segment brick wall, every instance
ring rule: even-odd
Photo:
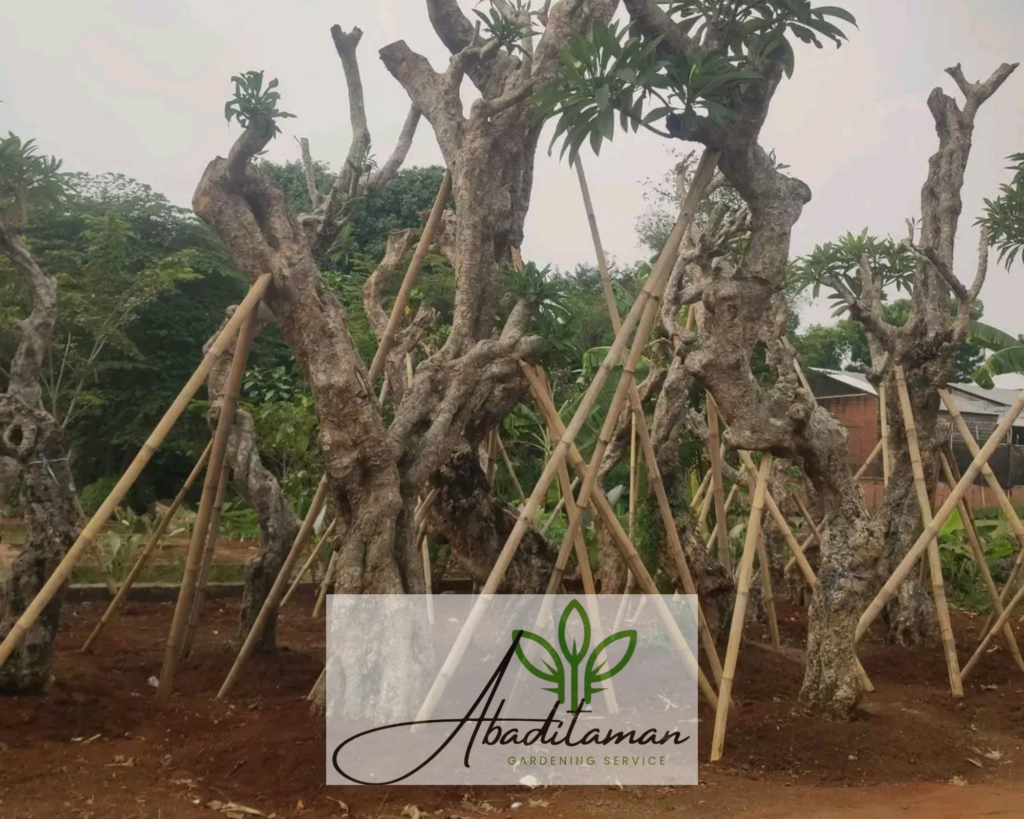
[[[876,396],[865,394],[849,397],[821,398],[818,402],[848,429],[848,454],[851,467],[857,471],[871,453],[879,440],[878,411],[878,401]],[[865,474],[881,476],[880,457],[873,468]]]

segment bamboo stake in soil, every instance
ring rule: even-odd
[[[145,566],[150,556],[160,543],[188,492],[208,462],[212,446],[212,441],[207,445],[198,461],[162,518],[156,529],[145,545],[132,568],[87,640],[79,651],[84,653],[90,651],[104,628],[126,599],[129,591]]]
[[[694,658],[680,632],[677,625],[629,537],[625,532],[602,491],[598,487],[593,496],[594,505],[603,524],[610,532],[634,579],[644,593],[655,597],[659,616],[670,638],[689,669],[693,671]],[[533,369],[520,362],[538,406],[553,434],[563,435],[564,426],[543,381]],[[717,698],[710,684],[698,666],[696,670],[699,688],[712,707],[716,707]],[[586,473],[588,466],[575,446],[570,446],[568,456],[574,469],[579,474]],[[698,598],[698,626],[704,619]],[[631,591],[627,579],[627,593]]]
[[[499,433],[496,429],[494,434],[499,454],[503,461],[509,476],[512,481],[520,499],[524,498],[525,494],[517,476],[513,465],[506,450]]]
[[[1003,614],[1004,608],[989,568],[988,562],[981,544],[973,514],[966,500],[962,500],[958,506],[967,535],[968,542],[991,603],[994,614],[997,618]],[[1011,626],[1007,623],[1002,632],[1007,648],[1018,667],[1024,670],[1024,661],[1022,657]],[[950,458],[943,452],[938,453],[947,487],[955,486],[957,482],[955,462],[950,448]]]
[[[961,680],[965,680],[973,670],[991,642],[1008,623],[1013,612],[1024,597],[1024,585],[1018,591],[1006,606],[1003,612],[987,633],[962,671]]]
[[[183,576],[166,646],[163,664],[155,699],[159,705],[167,704],[170,696],[175,672],[183,646],[194,599],[201,560],[223,475],[227,450],[251,342],[255,334],[257,313],[255,309],[247,315],[238,335],[211,450],[209,466],[204,479],[203,490],[188,550]]]
[[[1011,572],[1000,596],[1000,602],[1005,603],[1007,596],[1017,577],[1024,561],[1024,525],[988,463],[986,461],[981,468],[981,474],[995,495],[999,506],[1005,516],[1018,544],[1018,555]],[[977,456],[979,449],[978,445],[959,410],[946,390],[938,390],[939,396],[950,415],[953,419],[962,438],[972,456]],[[955,460],[951,465],[956,468]]]
[[[326,599],[327,593],[332,581],[333,573],[338,557],[338,552],[336,548],[331,554],[325,573],[319,589],[317,599],[312,614],[313,619],[318,617],[322,611]]]
[[[757,554],[761,569],[760,570],[763,599],[769,622],[772,649],[777,652],[781,651],[781,641],[770,575],[770,569],[767,551],[763,535],[763,528],[762,526],[757,539]]]
[[[247,295],[215,341],[197,369],[181,391],[113,489],[84,528],[50,577],[0,645],[0,666],[4,663],[17,646],[27,630],[35,621],[67,580],[78,557],[96,537],[176,422],[187,408],[192,398],[205,381],[214,364],[238,332],[240,326],[262,297],[271,281],[271,274],[265,274],[254,282]]]
[[[953,697],[963,697],[963,689],[960,680],[960,671],[942,575],[942,568],[937,539],[933,538],[927,547],[928,562],[932,583],[933,600],[936,610]],[[914,486],[924,527],[928,526],[932,519],[931,504],[926,485],[913,410],[902,366],[896,365],[894,372],[913,472]]]
[[[881,612],[886,604],[894,597],[903,581],[949,517],[980,472],[982,465],[988,461],[1024,408],[1024,392],[1023,390],[1008,411],[1003,417],[984,446],[977,454],[968,468],[933,518],[860,618],[856,632],[856,639],[860,639]]]
[[[726,520],[722,463],[719,455],[719,430],[717,406],[711,394],[706,392],[708,435],[708,449],[711,462],[711,471],[712,475],[711,488],[714,500],[716,519]],[[728,570],[732,569],[727,527],[723,525],[718,527],[717,549],[719,562]]]
[[[431,626],[435,623],[435,619],[432,586],[432,570],[429,549],[429,535],[423,534],[421,541],[421,556],[423,567],[428,618],[428,622]]]
[[[333,533],[336,527],[337,521],[335,517],[330,524],[318,540],[311,550],[309,556],[292,583],[288,591],[282,599],[279,607],[284,607],[296,590],[304,576],[311,566],[321,549],[323,544]]]
[[[722,759],[732,688],[744,626],[753,565],[760,528],[771,458],[766,452],[762,457],[752,500],[744,546],[740,563],[737,590],[714,727],[710,760],[714,762]]]
[[[656,306],[661,297],[684,234],[717,164],[718,153],[706,149],[697,170],[689,193],[665,248],[625,320],[567,428],[554,449],[506,542],[503,546],[489,576],[462,629],[432,686],[417,717],[417,722],[428,719],[444,691],[491,599],[501,582],[525,533],[529,527],[570,448],[624,350],[630,334],[636,329],[633,345],[609,411],[609,418],[617,419],[637,360],[645,345],[653,320]],[[584,478],[577,506],[586,507],[594,485],[599,461],[596,456]],[[679,635],[681,650],[689,651],[684,639]],[[666,606],[665,611],[674,626],[671,613]],[[697,665],[691,654],[689,659]]]
[[[635,384],[631,380],[628,390],[632,407],[631,430],[634,436],[639,435],[644,460],[647,466],[649,486],[654,490],[672,556],[686,592],[697,597],[697,590],[684,554],[651,439],[641,399]],[[582,164],[577,158],[576,164],[579,181],[595,247],[602,287],[613,328],[617,334],[621,325],[606,258],[604,253]],[[714,641],[698,601],[697,609],[699,633],[717,685],[721,680],[721,667]],[[637,479],[635,439],[631,442],[630,533],[632,538],[635,512],[636,480]],[[597,449],[592,456],[591,467],[602,458],[603,450]],[[614,423],[608,423],[618,416],[609,414],[605,424],[614,429]]]
[[[186,630],[179,662],[190,654],[206,597],[206,592],[211,571],[217,542],[220,536],[221,520],[224,499],[230,476],[230,466],[225,462],[217,488],[217,493],[201,559],[198,583]]]
[[[237,680],[242,666],[251,654],[257,641],[262,634],[271,615],[277,606],[285,590],[286,585],[304,545],[312,531],[313,524],[325,501],[328,487],[326,474],[320,482],[303,523],[275,581],[243,644],[235,661],[216,698],[221,699],[227,695]]]

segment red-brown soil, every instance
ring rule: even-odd
[[[1024,677],[1000,646],[986,657],[970,680],[964,701],[951,700],[941,651],[917,652],[873,642],[864,644],[861,657],[878,690],[866,700],[860,720],[842,725],[823,723],[795,711],[801,674],[798,652],[804,641],[803,613],[782,607],[785,657],[748,643],[741,655],[724,763],[702,765],[700,786],[673,788],[444,789],[410,788],[325,788],[322,725],[309,717],[305,696],[322,668],[324,624],[309,617],[313,602],[298,595],[282,616],[279,654],[252,659],[228,701],[213,699],[232,662],[237,602],[217,600],[210,603],[194,654],[180,669],[171,706],[156,708],[148,678],[158,674],[173,605],[130,603],[104,634],[93,656],[76,652],[103,609],[97,602],[66,607],[53,684],[46,696],[0,700],[0,818],[219,819],[209,802],[236,803],[280,818],[345,816],[374,817],[400,817],[408,804],[437,817],[725,817],[910,817],[916,819],[994,816],[1024,818]],[[957,615],[954,623],[963,661],[976,641],[982,618]],[[703,709],[700,735],[701,759],[707,759],[714,714]]]

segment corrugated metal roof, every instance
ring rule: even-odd
[[[814,368],[813,371],[827,375],[834,380],[854,388],[859,391],[877,396],[877,391],[862,373],[830,370]]]
[[[1017,390],[996,388],[991,390],[987,390],[974,383],[956,383],[948,385],[950,394],[959,411],[963,413],[994,416],[997,420],[1001,419],[1020,394]],[[813,367],[812,372],[820,373],[838,382],[864,393],[877,396],[877,391],[863,373],[840,371]],[[1016,428],[1024,428],[1024,413],[1012,424]]]

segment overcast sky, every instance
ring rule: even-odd
[[[379,61],[376,50],[399,38],[443,68],[447,55],[430,28],[423,0],[253,0],[241,4],[224,0],[37,0],[6,4],[0,35],[0,129],[37,139],[43,151],[63,158],[69,171],[118,171],[146,182],[178,204],[187,206],[202,169],[216,154],[226,154],[235,131],[222,117],[231,73],[259,68],[280,79],[284,109],[296,114],[270,151],[270,159],[297,158],[296,136],[308,136],[314,156],[336,166],[347,150],[350,132],[342,72],[328,32],[332,23],[365,31],[359,53],[375,154],[387,156],[408,109],[408,97]],[[782,82],[762,140],[814,193],[794,233],[793,254],[808,252],[815,244],[867,226],[874,234],[904,236],[904,219],[919,214],[919,192],[936,139],[925,99],[936,84],[956,92],[943,68],[960,61],[969,80],[983,79],[1000,64],[1024,57],[1024,2],[1015,0],[836,0],[856,15],[860,25],[843,48],[799,49],[794,80]],[[641,181],[662,176],[673,162],[665,142],[652,135],[618,135],[599,158],[585,157],[596,211],[608,253],[625,264],[639,256],[634,224],[645,206]],[[1005,156],[1024,149],[1024,69],[1019,69],[979,114],[965,187],[955,266],[962,280],[971,280],[976,263],[977,231],[972,225],[986,198],[1007,178]],[[543,138],[523,251],[527,258],[565,268],[594,260],[574,173],[545,154],[549,138]],[[1012,333],[1024,332],[1024,269],[1020,262],[1008,273],[993,261],[983,295],[987,320]],[[421,124],[408,164],[429,164],[441,161],[428,124]],[[804,322],[828,320],[828,309],[818,304],[804,311]]]

